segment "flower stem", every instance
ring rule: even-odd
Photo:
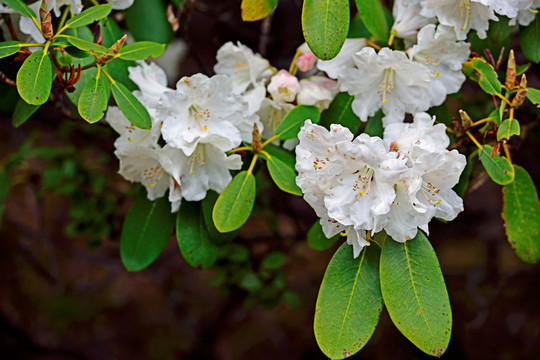
[[[473,127],[487,122],[490,121],[490,118],[485,118],[480,120],[479,120],[475,122],[473,122],[471,126]]]
[[[279,138],[277,135],[275,135],[273,136],[265,141],[263,144],[262,142],[261,149],[263,148],[270,143]]]
[[[387,46],[390,47],[392,46],[394,39],[396,35],[396,30],[394,29],[392,29],[390,33],[390,35]]]
[[[469,131],[466,131],[466,133],[471,139],[476,146],[481,150],[483,149],[483,147],[474,137]]]
[[[241,151],[252,151],[253,149],[251,147],[247,146],[242,146],[244,147],[240,147],[230,150],[229,152],[233,153]]]
[[[67,18],[68,13],[71,7],[71,5],[69,5],[65,8],[58,26],[58,29],[62,29],[64,25]]]
[[[38,43],[20,43],[19,46],[22,47],[44,47],[45,45],[46,44]]]
[[[505,154],[507,158],[510,163],[511,165],[512,163],[511,157],[508,145],[505,143],[503,143],[503,147]]]
[[[247,169],[248,174],[251,174],[253,171],[253,169],[255,165],[259,155],[257,154],[256,153],[253,157],[252,161],[248,170]]]
[[[301,54],[302,53],[298,50],[297,50],[291,62],[289,69],[289,73],[294,76],[296,73],[298,69],[297,70],[296,62],[299,57]]]

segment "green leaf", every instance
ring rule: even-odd
[[[364,24],[359,14],[356,14],[351,20],[351,21],[347,38],[368,38],[372,35],[371,34]]]
[[[8,7],[20,14],[26,17],[31,18],[36,18],[36,16],[35,12],[22,1],[20,0],[0,0],[2,2]]]
[[[298,105],[289,112],[281,121],[278,125],[275,130],[275,134],[280,138],[278,139],[284,140],[296,138],[298,133],[306,120],[309,119],[315,124],[319,122],[320,118],[320,113],[318,108],[314,106]]]
[[[487,36],[483,39],[479,39],[476,31],[471,31],[468,37],[471,44],[471,50],[479,54],[483,54],[484,49],[488,49],[496,60],[503,49],[506,49],[506,53],[511,47],[511,35],[516,26],[512,25],[509,25],[509,18],[501,15],[497,21],[489,20],[489,28],[487,31]]]
[[[65,22],[65,27],[70,28],[76,28],[88,25],[98,20],[105,18],[112,11],[112,6],[107,4],[101,5],[93,6],[83,11],[79,14],[74,16]]]
[[[97,68],[93,67],[85,70],[81,72],[81,76],[79,80],[75,86],[75,91],[71,93],[67,92],[65,93],[71,101],[75,106],[78,106],[80,96],[87,82],[96,77],[97,73]]]
[[[105,18],[100,20],[99,24],[101,29],[102,37],[102,44],[108,48],[112,46],[116,41],[120,39],[123,35],[122,31],[114,20],[110,18]]]
[[[98,121],[103,117],[107,107],[110,94],[110,86],[108,80],[103,77],[93,78],[88,81],[84,87],[79,98],[78,107],[79,113],[83,119],[90,123],[94,123]]]
[[[538,199],[538,194],[534,184],[530,176],[524,168],[514,165],[515,173],[515,178],[513,182],[503,187],[503,205],[502,216],[505,226],[507,237],[509,242],[519,258],[528,263],[537,263],[540,259],[540,205]]]
[[[280,252],[271,252],[264,257],[261,263],[261,267],[262,269],[273,270],[279,269],[284,264],[286,259],[284,254]]]
[[[540,108],[540,91],[539,89],[531,88],[527,88],[527,91],[526,96],[529,100],[530,101],[539,108]]]
[[[519,76],[528,71],[531,66],[531,63],[525,63],[527,64],[520,65],[516,65],[516,75]]]
[[[227,232],[235,230],[241,227],[248,219],[254,204],[256,188],[255,176],[245,171],[238,173],[220,195],[214,207],[212,216],[217,229],[221,232]]]
[[[337,94],[330,105],[321,115],[320,125],[329,129],[331,124],[339,124],[349,129],[353,134],[357,133],[360,126],[360,120],[352,110],[351,105],[354,99],[354,97],[345,92],[342,92]]]
[[[323,60],[329,60],[335,57],[339,52],[347,36],[350,18],[349,0],[304,0],[302,15],[302,27],[305,39],[309,47],[317,57]]]
[[[500,114],[499,109],[494,109],[489,115],[488,117],[490,121],[494,123],[499,126],[500,124]]]
[[[418,231],[414,239],[401,243],[394,241],[391,237],[387,237],[383,247],[380,263],[380,281],[383,298],[390,316],[394,324],[410,341],[427,354],[440,357],[446,350],[451,336],[452,320],[450,305],[447,291],[442,273],[435,253],[429,241],[422,232]]]
[[[147,110],[131,92],[121,83],[116,81],[112,83],[112,94],[120,110],[132,124],[142,129],[150,129],[152,125],[152,122],[149,114]]]
[[[71,36],[66,36],[66,38],[70,44],[81,50],[90,52],[94,52],[99,55],[106,54],[114,56],[114,53],[107,48],[101,45],[75,37]]]
[[[540,16],[536,16],[534,21],[530,25],[526,27],[520,27],[519,36],[520,45],[524,55],[527,59],[536,63],[540,62]]]
[[[486,170],[488,174],[494,182],[500,185],[507,185],[513,181],[515,176],[514,169],[512,165],[507,158],[501,157],[497,153],[495,157],[491,157],[491,153],[494,149],[489,145],[485,145],[481,151],[480,160]]]
[[[5,42],[0,42],[0,58],[3,58],[14,54],[18,52],[20,48],[19,42],[17,41],[7,41]]]
[[[338,233],[330,239],[326,237],[323,231],[319,219],[313,225],[308,232],[307,237],[308,244],[312,249],[316,250],[321,251],[325,250],[329,248],[341,237]]]
[[[13,115],[12,125],[17,128],[23,124],[39,109],[40,105],[32,105],[27,103],[22,99],[19,98],[16,105],[14,110]]]
[[[41,105],[47,101],[51,90],[52,80],[52,63],[49,57],[42,49],[31,54],[24,62],[17,74],[17,87],[20,95],[28,104],[35,105]]]
[[[132,34],[136,41],[141,41],[146,40],[161,43],[168,43],[173,39],[174,35],[170,23],[168,22],[165,7],[162,1],[152,0],[136,0],[133,5],[124,11],[126,23],[128,30]]]
[[[209,234],[211,238],[220,242],[227,242],[235,238],[238,232],[236,231],[229,232],[223,233],[219,232],[215,226],[212,216],[212,212],[216,202],[219,196],[219,194],[214,191],[210,190],[202,201],[202,207],[205,224]]]
[[[386,19],[384,15],[384,11],[380,0],[355,0],[358,12],[364,24],[369,31],[379,40],[384,42],[388,41],[389,36],[388,25]]]
[[[364,130],[364,134],[365,133],[371,136],[377,136],[381,138],[383,137],[383,134],[384,130],[382,122],[383,112],[379,109],[373,116],[369,118]]]
[[[159,255],[163,250],[170,238],[174,229],[175,219],[175,215],[170,213],[170,204],[167,197],[160,198],[155,201],[148,201],[145,189],[141,189],[134,203],[127,214],[123,225],[120,243],[120,251],[121,259],[126,269],[130,271],[139,271],[150,265]]]
[[[440,105],[430,108],[428,111],[429,114],[436,117],[436,121],[440,123],[444,123],[446,126],[450,126],[452,121],[452,116],[449,110],[447,105],[444,103]]]
[[[317,299],[314,323],[314,331],[317,342],[323,353],[331,359],[341,359],[351,356],[362,348],[371,337],[379,320],[383,305],[379,279],[379,267],[380,249],[378,245],[373,243],[365,248],[355,260],[351,246],[345,242],[337,251],[330,262],[324,276]]]
[[[183,201],[178,216],[176,226],[176,231],[178,243],[182,254],[184,258],[192,267],[205,269],[213,265],[218,257],[219,247],[212,242],[205,222],[202,207],[200,202]]]
[[[300,196],[302,195],[302,191],[296,184],[296,173],[294,167],[290,167],[287,163],[274,156],[270,156],[272,157],[266,159],[269,172],[272,178],[278,187],[285,192]]]
[[[260,20],[264,18],[270,14],[277,4],[277,0],[242,0],[241,7],[241,15],[243,21],[255,21]]]
[[[280,160],[285,163],[291,168],[295,169],[296,159],[295,154],[294,154],[287,150],[273,144],[269,144],[264,147],[264,151],[265,151],[271,155],[272,157],[276,157]]]
[[[473,67],[478,71],[479,75],[479,84],[483,91],[491,95],[495,95],[501,92],[501,85],[498,79],[497,74],[491,65],[487,63],[483,59],[479,58],[473,58],[472,63]]]
[[[119,50],[118,56],[122,59],[127,60],[145,60],[149,57],[157,58],[162,54],[165,48],[165,44],[161,44],[149,41],[142,41],[132,44],[128,45]]]
[[[502,123],[498,129],[497,134],[497,141],[501,141],[503,139],[510,139],[511,136],[516,135],[520,135],[520,127],[519,122],[515,119],[509,120],[511,119],[507,119],[502,122]]]

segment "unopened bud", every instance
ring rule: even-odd
[[[41,6],[39,10],[40,19],[41,23],[41,28],[43,36],[47,41],[52,39],[53,35],[53,28],[51,20],[51,15],[47,8],[46,0],[42,0]]]
[[[505,82],[505,86],[509,89],[513,87],[515,83],[516,77],[516,64],[513,50],[510,50],[509,54],[508,63]]]
[[[466,129],[472,127],[473,123],[470,117],[465,111],[460,109],[459,112],[461,119],[463,128]]]
[[[300,89],[300,87],[298,79],[285,70],[280,70],[277,74],[272,77],[270,83],[267,88],[273,99],[278,102],[293,102]]]
[[[109,49],[113,54],[118,54],[118,53],[123,46],[127,38],[127,35],[124,35],[121,39],[117,40]],[[100,64],[104,64],[114,58],[114,55],[110,54],[103,54],[99,56],[98,61]]]
[[[314,66],[317,60],[316,56],[311,52],[306,52],[298,57],[296,64],[299,70],[303,72],[305,72],[311,70]]]
[[[518,90],[511,104],[514,107],[518,107],[522,105],[525,99],[527,92],[527,82],[525,74],[523,74],[519,86]]]
[[[256,123],[255,122],[253,126],[252,137],[252,148],[254,153],[256,154],[260,152],[262,148],[261,140],[261,136],[260,132]]]

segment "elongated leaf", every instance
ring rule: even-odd
[[[358,12],[364,24],[371,34],[381,41],[387,41],[389,36],[388,26],[380,0],[355,0],[357,6]]]
[[[100,120],[104,116],[110,95],[110,89],[109,82],[103,77],[98,78],[93,78],[88,81],[84,87],[79,98],[78,107],[79,113],[81,117],[90,123],[94,123]]]
[[[291,167],[286,163],[281,160],[278,157],[272,156],[267,159],[267,164],[269,172],[272,178],[278,187],[282,190],[291,194],[301,196],[302,192],[300,188],[296,185],[296,173],[294,167]]]
[[[39,109],[40,105],[33,105],[26,103],[23,99],[18,99],[17,103],[14,110],[13,115],[12,125],[17,128],[23,124]]]
[[[491,65],[487,63],[483,59],[479,58],[473,58],[472,63],[473,67],[478,71],[479,75],[479,84],[483,91],[491,95],[497,94],[501,92],[501,85],[498,79],[497,74]]]
[[[298,105],[293,109],[286,115],[275,129],[275,133],[279,138],[283,140],[296,138],[298,133],[306,120],[309,119],[314,123],[318,123],[320,119],[320,115],[319,111],[317,107],[313,106]]]
[[[447,291],[435,252],[428,240],[422,232],[419,230],[415,238],[405,243],[398,243],[388,236],[383,246],[380,264],[380,281],[383,298],[393,323],[410,341],[427,354],[440,357],[445,351],[448,345],[451,333],[452,319],[450,305]]]
[[[114,55],[114,53],[107,48],[101,45],[88,41],[78,38],[70,36],[67,36],[66,38],[70,44],[74,46],[79,49],[90,52],[94,52],[99,55],[104,54]]]
[[[81,72],[81,76],[79,80],[75,86],[75,91],[70,93],[66,91],[66,94],[71,101],[75,106],[78,106],[80,96],[87,82],[96,77],[97,73],[97,68],[94,67]],[[82,59],[85,60],[87,59]]]
[[[317,299],[314,326],[316,340],[323,353],[332,359],[341,359],[351,356],[362,348],[371,337],[379,320],[383,305],[379,279],[379,267],[380,249],[378,245],[374,243],[364,249],[356,259],[353,258],[352,246],[344,242],[335,254],[329,264],[324,276]]]
[[[309,47],[317,57],[323,60],[328,60],[334,58],[339,52],[346,38],[349,27],[350,15],[349,0],[304,0],[302,15],[302,27],[305,39]]]
[[[212,242],[205,223],[201,203],[195,202],[184,201],[181,206],[176,225],[176,231],[178,243],[182,254],[187,263],[195,268],[199,267],[205,269],[211,266],[218,258],[219,247]]]
[[[340,235],[338,234],[329,239],[325,235],[323,231],[319,219],[313,225],[308,232],[307,237],[308,244],[312,249],[321,251],[325,250],[329,248],[339,239]]]
[[[540,108],[540,91],[539,89],[531,88],[527,88],[527,91],[526,96],[529,100],[530,101],[538,107]]]
[[[295,168],[296,160],[295,154],[294,154],[287,150],[281,147],[271,144],[269,144],[264,147],[264,151],[268,152],[272,157],[276,157],[280,159],[282,162],[286,163],[289,167],[294,169]]]
[[[165,44],[161,44],[149,41],[142,41],[132,44],[128,45],[122,48],[119,52],[119,58],[127,60],[145,60],[149,57],[157,58],[162,54],[165,48]]]
[[[540,259],[540,205],[538,199],[538,194],[534,184],[530,176],[524,168],[514,165],[515,171],[515,178],[512,183],[503,187],[503,206],[502,217],[505,223],[505,227],[508,240],[518,256],[524,261],[530,263],[537,263]]]
[[[49,57],[42,49],[31,54],[24,62],[17,74],[17,88],[22,99],[32,105],[41,105],[47,101],[51,90],[52,78],[52,63]]]
[[[139,101],[123,84],[116,81],[117,82],[111,83],[113,96],[120,110],[132,124],[142,129],[150,129],[152,125],[152,121],[148,112],[146,109]]]
[[[15,54],[20,49],[19,42],[15,41],[8,41],[4,42],[0,42],[0,58],[2,58]]]
[[[79,14],[71,18],[65,23],[65,27],[72,28],[76,28],[88,25],[98,20],[105,18],[112,10],[112,6],[108,4],[93,6],[83,11]]]
[[[161,43],[169,43],[173,38],[174,34],[170,24],[167,20],[166,10],[163,2],[154,0],[136,0],[133,5],[124,11],[126,23],[128,30],[132,34],[136,41],[141,41],[146,40]]]
[[[202,201],[202,208],[205,224],[209,234],[211,238],[219,243],[224,243],[228,242],[236,237],[238,231],[235,231],[223,233],[219,232],[215,226],[212,216],[213,209],[218,198],[219,194],[214,191],[210,190]]]
[[[3,3],[8,7],[20,14],[26,17],[32,18],[36,18],[36,15],[34,11],[29,7],[21,0],[0,0]]]
[[[329,129],[331,124],[339,124],[349,129],[354,134],[356,134],[360,125],[360,120],[352,110],[351,104],[354,99],[354,97],[345,92],[338,93],[328,108],[321,115],[320,125],[321,125]]]
[[[487,172],[491,179],[496,183],[500,185],[506,185],[510,183],[514,180],[514,169],[512,165],[507,158],[501,157],[498,153],[495,157],[491,157],[491,153],[493,149],[490,145],[485,145],[481,151],[480,160]]]
[[[242,171],[235,176],[219,197],[214,207],[212,216],[216,227],[220,232],[227,232],[235,230],[241,227],[248,219],[254,204],[256,186],[255,177],[246,171]]]
[[[260,20],[264,18],[270,14],[277,4],[277,0],[242,0],[241,7],[241,15],[243,21],[255,21]]]
[[[383,112],[379,109],[374,115],[369,118],[364,129],[364,133],[365,133],[371,136],[377,136],[382,138],[384,130],[382,122]]]
[[[525,27],[520,27],[519,35],[520,45],[524,55],[525,55],[528,60],[538,63],[540,60],[540,46],[537,45],[540,44],[540,16],[537,15],[534,20],[529,26]]]
[[[499,141],[503,139],[510,139],[511,136],[516,135],[520,135],[520,127],[519,123],[516,119],[512,119],[512,120],[507,119],[502,122],[497,132],[497,140]]]
[[[157,258],[164,248],[171,237],[175,222],[175,215],[170,213],[170,204],[167,198],[163,197],[153,202],[148,200],[146,194],[146,190],[142,189],[139,193],[134,203],[128,212],[123,225],[120,244],[120,253],[122,261],[126,269],[130,271],[139,271],[147,267]]]

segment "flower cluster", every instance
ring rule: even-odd
[[[466,163],[465,157],[455,150],[447,151],[449,143],[444,124],[433,125],[435,119],[424,113],[416,113],[413,123],[395,123],[385,127],[384,140],[363,133],[354,139],[352,134],[348,129],[336,124],[328,130],[307,120],[299,134],[300,143],[296,149],[297,159],[296,168],[298,172],[297,183],[304,193],[304,198],[314,209],[319,217],[325,236],[331,237],[339,233],[347,236],[347,242],[353,246],[355,258],[368,243],[371,235],[383,230],[396,241],[403,242],[414,237],[419,228],[428,233],[428,224],[433,217],[452,221],[463,208],[462,200],[452,189],[457,183]]]

